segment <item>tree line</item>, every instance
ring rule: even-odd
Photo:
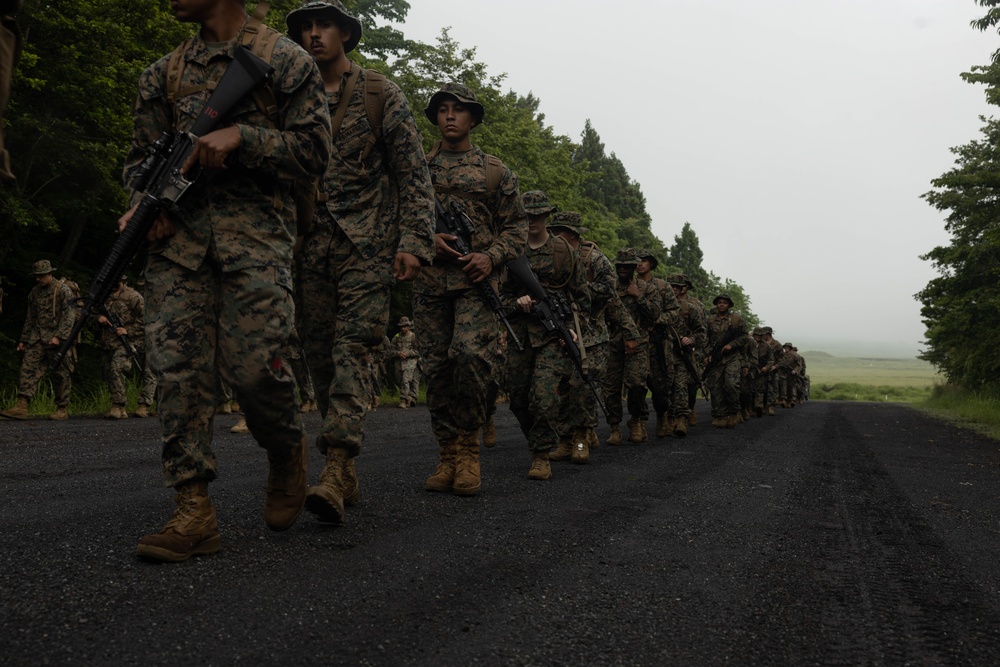
[[[13,80],[11,100],[4,119],[16,183],[0,187],[0,282],[7,292],[0,324],[0,366],[4,378],[16,378],[17,360],[4,354],[16,343],[33,280],[28,274],[33,261],[46,258],[85,289],[115,240],[117,218],[127,205],[120,171],[130,141],[137,82],[140,72],[191,34],[195,27],[175,21],[167,0],[26,0],[18,18],[24,37],[24,50]],[[668,246],[653,234],[644,194],[615,153],[607,151],[597,131],[588,120],[577,142],[546,124],[539,97],[504,88],[504,74],[491,74],[474,49],[462,46],[445,27],[433,45],[408,39],[395,25],[403,25],[411,6],[404,0],[348,0],[343,4],[365,24],[364,38],[351,59],[389,76],[406,94],[428,149],[437,133],[420,111],[443,81],[460,81],[474,89],[487,110],[487,122],[475,130],[473,141],[485,151],[499,156],[518,175],[522,191],[542,189],[563,209],[580,211],[593,239],[610,258],[623,246],[649,248],[663,259],[656,274],[683,271],[691,277],[703,302],[722,291],[728,291],[751,326],[759,322],[741,285],[704,269],[697,236],[687,223]],[[300,4],[300,0],[272,0],[267,22],[283,32],[285,15]],[[393,319],[409,312],[409,286],[401,286],[393,300]],[[142,259],[131,268],[138,274]]]
[[[1000,392],[1000,272],[1000,119],[982,117],[981,137],[950,150],[956,156],[953,168],[931,181],[933,188],[922,196],[932,206],[946,214],[945,230],[950,234],[949,244],[936,247],[920,257],[932,264],[939,274],[914,296],[922,303],[921,311],[926,330],[926,348],[920,356],[935,365],[951,383],[970,389]],[[967,82],[984,86],[988,104],[1000,106],[1000,53],[998,49],[989,64],[973,67],[961,76]],[[981,31],[1000,27],[1000,0],[974,0],[988,11],[983,17],[972,22],[972,27]]]

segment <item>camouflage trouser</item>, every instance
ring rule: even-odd
[[[573,430],[578,428],[595,429],[599,423],[598,406],[597,401],[591,389],[574,367],[569,379],[569,392],[561,405],[559,421],[559,430],[561,435],[570,436]],[[589,377],[602,395],[602,402],[605,398],[602,389],[603,377],[607,363],[608,343],[604,342],[586,348],[586,367]],[[620,409],[620,391],[617,400]]]
[[[671,404],[670,388],[672,383],[673,365],[673,356],[668,347],[665,351],[663,343],[650,340],[648,347],[648,355],[649,373],[646,383],[652,395],[652,401],[654,409],[657,414],[668,412]]]
[[[417,359],[413,358],[400,360],[400,395],[402,400],[415,401],[418,395],[419,379],[417,371]]]
[[[130,356],[125,350],[123,346],[119,344],[109,349],[102,350],[102,369],[104,378],[108,386],[111,402],[116,405],[123,405],[127,402],[126,375],[131,369],[132,361]]]
[[[562,412],[562,406],[569,394],[571,377],[576,374],[575,368],[558,340],[553,339],[538,348],[526,344],[524,351],[510,350],[508,357],[508,382],[511,412],[515,415],[531,451],[548,451],[558,444],[560,432],[559,416]]]
[[[781,371],[776,369],[768,373],[768,380],[769,384],[766,409],[775,406],[780,399],[779,395],[780,391],[780,381]]]
[[[353,457],[360,453],[363,440],[366,416],[372,400],[374,383],[370,366],[373,348],[382,344],[388,322],[390,291],[394,280],[392,266],[395,251],[390,248],[369,259],[363,257],[337,225],[322,225],[305,238],[299,252],[298,281],[301,308],[299,332],[313,378],[317,403],[324,420],[316,445],[325,454],[329,448],[344,448]]]
[[[765,399],[765,393],[768,389],[770,378],[770,374],[759,374],[754,381],[754,399],[753,406],[755,410],[766,411],[767,405]],[[766,397],[769,402],[771,398],[770,395]]]
[[[137,353],[143,360],[143,369],[140,392],[138,399],[138,405],[152,406],[156,397],[157,380],[156,375],[149,358],[142,347],[136,346]]]
[[[303,357],[303,349],[297,344],[291,344],[285,347],[284,355],[292,369],[298,390],[298,395],[301,400],[312,402],[316,401],[314,385],[309,368]]]
[[[796,377],[785,371],[779,371],[779,400],[790,402],[795,400],[795,387]]]
[[[495,400],[494,353],[499,335],[496,319],[485,304],[477,288],[436,294],[419,293],[414,296],[414,321],[419,340],[421,363],[427,390],[427,402],[431,417],[433,432],[439,443],[449,442],[466,432],[475,432],[481,428],[489,415],[491,394]]]
[[[669,403],[666,410],[669,418],[685,417],[690,414],[691,410],[689,399],[690,374],[682,359],[676,354],[671,354],[672,368],[668,390]]]
[[[740,397],[742,377],[741,368],[741,362],[738,356],[734,354],[730,354],[712,367],[709,372],[706,383],[710,393],[712,407],[711,411],[713,418],[727,417],[738,413],[741,406]]]
[[[20,370],[18,396],[31,400],[36,395],[38,384],[48,369],[59,347],[43,345],[40,341],[26,346]],[[72,387],[71,375],[74,368],[74,362],[75,354],[69,353],[58,368],[51,373],[57,407],[66,407],[70,402]]]
[[[609,352],[603,386],[604,401],[608,412],[608,424],[613,427],[620,424],[623,418],[622,403],[622,391],[624,386],[627,392],[627,404],[630,417],[644,421],[648,419],[648,410],[645,381],[649,374],[647,344],[640,344],[635,354],[625,355],[624,344],[611,342],[609,346]]]
[[[272,450],[286,450],[300,445],[305,432],[296,406],[294,378],[281,353],[291,333],[294,316],[290,272],[287,268],[253,267],[225,273],[208,261],[194,272],[158,255],[150,254],[146,266],[145,322],[150,361],[160,380],[159,412],[162,432],[164,480],[168,487],[193,479],[213,480],[217,475],[217,464],[211,445],[219,377],[231,385],[241,403],[251,433],[262,447]]]

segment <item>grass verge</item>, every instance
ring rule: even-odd
[[[928,400],[913,406],[927,413],[944,420],[952,422],[961,427],[970,429],[1000,441],[1000,397],[989,393],[972,391],[950,385],[937,385],[933,389]]]

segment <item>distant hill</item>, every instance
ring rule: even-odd
[[[800,352],[800,355],[809,359],[831,359],[835,356],[826,352],[818,351],[814,351],[810,350],[805,352]]]
[[[790,340],[800,350],[810,350],[817,351],[837,357],[867,358],[878,359],[916,359],[921,350],[921,345],[916,342],[887,342],[821,338],[812,337],[807,335],[796,335],[790,331],[786,337],[779,337],[779,341],[783,343]]]

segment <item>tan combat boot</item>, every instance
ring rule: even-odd
[[[646,439],[644,431],[644,424],[639,420],[635,418],[631,418],[628,420],[629,432],[628,441],[634,443],[643,443]]]
[[[244,416],[241,416],[236,424],[233,425],[230,429],[230,433],[248,433],[249,429]]]
[[[354,506],[359,502],[360,490],[355,464],[355,459],[353,457],[344,462],[342,475],[343,487],[343,501],[345,506]]]
[[[137,547],[137,555],[144,558],[169,562],[178,562],[183,561],[194,555],[204,555],[219,552],[221,544],[215,509],[208,495],[208,483],[204,481],[191,481],[177,487],[174,499],[176,505],[173,515],[160,532],[143,537]]]
[[[451,492],[453,487],[455,472],[456,449],[457,445],[454,440],[444,444],[440,444],[440,460],[436,471],[425,481],[425,489],[428,491],[439,492]]]
[[[53,413],[49,415],[49,419],[54,420],[67,420],[69,417],[67,409],[65,406],[57,406],[57,409]]]
[[[669,437],[672,435],[672,420],[667,417],[666,413],[658,412],[657,415],[657,422],[656,435],[658,438]]]
[[[528,473],[528,478],[534,480],[549,480],[552,476],[551,467],[549,461],[548,452],[532,452],[533,456],[531,466]]]
[[[560,436],[559,442],[555,448],[549,451],[548,461],[562,461],[569,460],[574,453],[575,437],[575,432],[567,436]]]
[[[497,438],[494,417],[490,416],[482,428],[482,444],[487,447],[494,447],[497,443]]]
[[[575,429],[571,441],[571,450],[572,462],[576,464],[584,464],[588,463],[590,454],[589,450],[588,429]],[[551,460],[552,456],[550,452],[549,459]]]
[[[593,428],[587,428],[587,440],[589,449],[592,450],[599,448],[600,444],[599,439],[596,432]]]
[[[695,426],[698,422],[696,410],[692,409],[687,418],[688,426]]]
[[[673,423],[673,434],[675,437],[682,438],[686,437],[687,431],[688,421],[686,417],[677,417]]]
[[[270,468],[266,493],[264,516],[266,526],[275,531],[285,531],[294,524],[301,512],[306,500],[308,449],[308,438],[303,436],[298,444],[281,450],[269,449],[267,454]]]
[[[231,414],[233,411],[232,406],[230,402],[226,402],[219,406],[218,405],[217,412],[219,414]]]
[[[776,416],[775,410],[773,405],[772,405],[767,408],[767,410],[766,414],[769,416]]]
[[[606,444],[610,446],[620,446],[622,443],[622,438],[621,434],[620,425],[617,424],[612,426],[610,434],[607,440],[606,439]]]
[[[339,524],[343,524],[346,517],[344,506],[344,482],[343,475],[345,463],[349,460],[348,451],[343,448],[336,448],[332,447],[327,450],[326,457],[326,462],[320,476],[318,485],[308,487],[305,499],[305,508],[316,516],[321,522]]]
[[[105,416],[105,418],[112,419],[123,419],[128,417],[127,413],[123,404],[114,404],[109,411]]]
[[[144,404],[139,404],[135,412],[135,417],[140,418],[147,418],[150,416],[149,407]]]
[[[28,399],[24,397],[18,397],[17,404],[11,409],[1,412],[0,413],[5,418],[21,420],[27,419],[29,415],[28,408]]]
[[[453,492],[458,495],[468,496],[477,495],[481,485],[481,474],[479,458],[480,449],[478,439],[478,432],[465,433],[459,440],[456,451],[454,480],[452,487]]]

